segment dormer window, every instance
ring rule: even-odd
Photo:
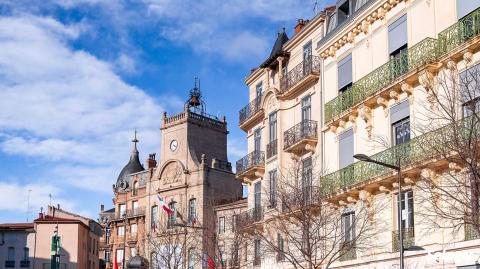
[[[354,1],[344,0],[337,3],[338,10],[337,8],[338,25],[342,24],[345,20],[346,21],[351,14],[350,11],[352,10],[350,4],[350,3]]]

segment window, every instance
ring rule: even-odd
[[[133,184],[133,194],[134,196],[138,194],[138,192],[139,182],[137,181],[136,180]]]
[[[133,214],[135,215],[139,213],[138,210],[138,201],[133,201],[132,204]]]
[[[133,257],[137,255],[137,249],[135,247],[131,247],[130,250],[130,257]]]
[[[407,22],[407,15],[404,15],[392,23],[388,27],[389,49],[389,53],[392,58],[397,55],[403,51],[408,47]]]
[[[110,262],[110,251],[107,251],[107,249],[104,253],[104,261],[106,262]]]
[[[480,0],[457,0],[457,18],[460,19],[464,17],[479,7],[480,7]]]
[[[254,264],[255,266],[259,266],[261,263],[261,253],[260,246],[261,248],[261,243],[260,239],[255,239],[254,242]]]
[[[480,86],[478,86],[478,81],[480,81],[480,65],[477,64],[460,73],[459,77],[459,81],[461,94],[460,98],[463,103],[463,116],[466,117],[473,115],[480,111]]]
[[[350,54],[338,62],[338,89],[340,93],[342,93],[348,89],[352,84],[352,55]]]
[[[152,229],[156,229],[158,227],[156,227],[158,223],[158,206],[154,205],[156,206],[152,206],[151,211],[151,227]]]
[[[188,251],[188,269],[193,269],[195,264],[195,250],[194,248],[190,248]]]
[[[392,127],[394,139],[394,144],[397,145],[404,143],[410,140],[410,122],[409,118],[405,118],[393,124]]]
[[[409,190],[411,191],[405,191],[401,193],[401,214],[402,228],[404,229],[413,228],[414,226],[414,212],[413,195],[413,191]],[[396,196],[397,198],[397,202],[399,201],[398,197],[398,193]]]
[[[232,231],[236,231],[237,223],[237,217],[238,217],[235,213],[232,217]]]
[[[301,108],[302,112],[301,116],[302,118],[302,122],[305,121],[312,119],[311,118],[311,97],[310,95],[303,98],[302,97],[301,104]]]
[[[350,6],[350,1],[348,0],[339,0],[337,5],[338,7],[337,11],[338,21],[338,25],[342,24],[345,20],[346,21],[351,14],[352,12],[350,11],[354,8]]]
[[[119,204],[119,217],[125,217],[126,215],[126,204]]]
[[[276,206],[277,198],[277,171],[276,169],[269,172],[269,177],[270,181],[269,183],[270,191],[269,189],[270,195],[270,205],[271,207],[275,207]]]
[[[122,236],[122,238],[125,234],[125,227],[123,226],[119,226],[117,229],[117,236]]]
[[[132,235],[136,235],[137,233],[137,225],[138,224],[135,223],[131,224],[130,231]]]
[[[261,182],[256,182],[254,186],[254,219],[255,221],[259,221],[261,218]]]
[[[107,227],[105,229],[105,241],[108,245],[110,237],[111,233],[111,229]]]
[[[225,232],[225,217],[221,216],[223,217],[219,217],[218,224],[219,230],[219,234],[221,234]]]
[[[276,112],[272,112],[269,116],[269,142],[271,142],[277,140],[277,114]]]
[[[312,70],[312,43],[310,40],[303,48],[303,74],[304,76],[309,74]]]
[[[262,129],[258,128],[254,131],[254,150],[255,152],[259,152],[261,149],[261,130]]]
[[[354,211],[350,211],[352,212],[347,212],[342,214],[341,219],[341,230],[343,237],[343,241],[346,243],[351,242],[355,240],[355,215]]]
[[[173,214],[169,215],[168,216],[168,225],[171,226],[175,225],[176,224],[177,210],[177,203],[173,201],[174,202],[170,202],[168,206],[173,212]]]
[[[26,247],[24,249],[23,261],[28,261],[29,259],[29,249],[30,248]]]
[[[196,200],[197,199],[193,198],[189,200],[189,210],[188,221],[191,225],[192,224],[196,223],[197,219],[196,206]]]
[[[313,158],[309,157],[302,161],[302,194],[304,204],[309,202],[311,198],[312,184],[312,159]]]
[[[280,233],[278,233],[277,236],[277,261],[283,261],[285,257],[284,254],[284,240]]]
[[[353,160],[354,146],[354,142],[353,129],[349,129],[339,135],[339,168],[341,169],[353,163],[354,159]]]
[[[7,261],[14,261],[15,259],[15,248],[13,247],[8,247],[7,257]]]
[[[119,266],[117,267],[121,268],[122,266],[123,257],[124,253],[123,249],[116,249],[116,261]]]
[[[260,109],[262,96],[263,92],[263,89],[262,82],[261,82],[257,84],[256,87],[255,111],[258,111],[256,110]]]

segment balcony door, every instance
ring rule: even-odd
[[[254,131],[254,151],[258,154],[260,152],[261,148],[261,129],[259,128]]]
[[[302,122],[305,121],[307,121],[311,119],[311,96],[307,96],[302,99],[301,104],[302,113],[301,118],[302,116]]]
[[[310,40],[303,48],[303,75],[308,75],[312,70],[312,43]]]
[[[261,182],[257,182],[254,186],[254,217],[256,221],[260,220],[260,216],[261,212],[260,213],[261,207]]]

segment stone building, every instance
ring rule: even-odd
[[[134,148],[129,162],[121,172],[114,187],[114,209],[105,210],[101,207],[100,218],[104,226],[104,235],[101,241],[101,250],[100,257],[105,260],[108,268],[112,268],[114,253],[121,268],[139,268],[129,263],[132,259],[144,261],[142,266],[152,268],[165,268],[167,263],[176,268],[201,268],[210,256],[212,260],[216,255],[216,220],[214,206],[220,203],[241,199],[242,191],[241,183],[236,180],[227,156],[227,124],[225,118],[219,119],[206,113],[199,89],[196,85],[191,91],[183,111],[170,117],[164,112],[161,130],[160,156],[158,164],[153,153],[147,160],[147,170],[140,164],[135,140]]]
[[[448,198],[436,205],[430,205],[424,185],[428,182],[448,182],[449,178],[468,173],[469,157],[462,163],[459,159],[462,148],[455,148],[443,155],[438,152],[438,145],[449,141],[434,140],[452,128],[449,122],[464,122],[463,118],[477,113],[477,94],[465,95],[465,87],[458,85],[467,80],[478,81],[480,37],[480,1],[474,0],[338,0],[336,4],[321,11],[312,20],[299,20],[292,37],[288,38],[286,33],[280,32],[269,57],[245,79],[249,94],[249,104],[240,110],[240,128],[247,133],[248,155],[237,162],[237,178],[249,185],[248,210],[237,217],[245,223],[244,229],[254,234],[271,232],[272,221],[281,217],[285,201],[278,200],[280,184],[290,168],[296,166],[300,172],[299,180],[304,193],[322,196],[322,204],[335,208],[341,228],[338,235],[341,240],[332,251],[339,256],[327,265],[331,268],[399,268],[400,253],[404,254],[404,268],[477,268],[480,255],[478,230],[476,202],[453,220],[446,219],[431,208],[441,209],[449,204]],[[246,267],[277,268],[292,268],[291,263],[283,256],[263,253],[264,240],[253,237]],[[367,224],[374,230],[371,239],[377,243],[369,248],[360,248],[359,227],[354,225],[362,207],[371,213]],[[463,97],[453,100],[454,116],[449,120],[442,109],[448,100],[434,97],[449,73],[453,74],[445,92]],[[362,154],[394,166],[400,165],[402,177],[399,184],[396,173],[383,166],[354,159],[354,154]],[[273,233],[278,241],[277,252],[285,252],[294,245],[285,234]],[[471,195],[477,195],[475,186],[465,184],[460,188],[473,188],[458,203],[470,204]],[[438,226],[426,224],[429,210],[435,213]],[[384,205],[382,212],[372,212],[380,204]],[[403,239],[405,249],[400,251],[399,238]],[[434,115],[443,115],[444,122],[434,119]],[[472,83],[473,92],[478,93],[477,83]],[[319,249],[319,260],[324,256]]]

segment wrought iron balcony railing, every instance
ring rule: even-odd
[[[30,261],[28,260],[21,260],[20,263],[20,268],[29,268],[30,266]]]
[[[123,212],[116,212],[115,215],[115,219],[119,219],[128,218],[140,216],[144,216],[145,214],[145,208],[141,207],[143,208],[138,207],[140,208],[130,209]]]
[[[410,227],[408,228],[403,229],[403,242],[404,248],[412,247],[415,243],[414,227]],[[392,232],[392,252],[396,252],[400,250],[399,241],[399,232],[400,231],[396,230]]]
[[[312,138],[316,138],[317,136],[317,122],[312,120],[304,120],[284,132],[284,149],[287,149],[297,143],[303,139]]]
[[[255,166],[262,165],[264,165],[265,161],[265,155],[263,151],[253,151],[241,159],[236,162],[236,174],[240,174],[251,168]]]
[[[339,261],[343,261],[352,260],[356,259],[356,250],[354,242],[342,242],[341,245],[342,243],[339,259]]]
[[[446,29],[439,33],[438,38],[438,56],[440,57],[446,54],[472,39],[480,34],[480,8],[477,9]]]
[[[276,139],[272,141],[271,141],[267,144],[266,155],[267,159],[271,158],[272,157],[277,155],[278,151],[278,140]]]
[[[259,95],[254,99],[247,105],[239,111],[239,123],[240,125],[256,114],[261,111],[262,106],[261,101],[262,103],[262,95]]]
[[[442,152],[442,146],[445,151],[452,147],[448,142],[455,138],[461,139],[463,134],[467,138],[473,139],[480,138],[480,124],[476,118],[472,117],[468,117],[455,123],[455,125],[451,124],[438,129],[418,136],[406,142],[372,155],[371,158],[385,163],[396,164],[400,159],[400,166],[405,167],[420,161],[426,160],[435,156]],[[321,177],[322,190],[324,195],[328,195],[364,181],[390,173],[391,169],[374,163],[364,162],[355,162],[355,163],[334,172]]]
[[[348,89],[330,101],[325,104],[325,122],[328,122],[362,101],[378,92],[403,75],[415,69],[420,66],[432,61],[436,59],[436,40],[431,38],[427,38],[403,52],[402,52],[381,66],[357,81]]]
[[[286,74],[280,81],[280,92],[284,93],[294,86],[306,77],[312,74],[319,74],[321,64],[320,57],[316,56],[310,56],[305,59]]]
[[[466,224],[465,227],[465,240],[469,240],[480,239],[480,226],[476,226],[473,224]]]
[[[258,206],[243,212],[237,215],[236,223],[236,227],[241,230],[254,224],[254,223],[262,221],[264,217],[264,211],[262,206]]]
[[[8,268],[14,268],[15,266],[15,261],[6,260],[5,263],[5,267]]]
[[[304,209],[311,206],[316,206],[320,204],[320,200],[318,198],[322,194],[320,187],[316,186],[306,186],[308,187],[303,187],[297,190],[293,190],[287,194],[282,193],[278,195],[282,198],[282,206],[281,208],[283,213],[286,213],[300,209]]]
[[[350,108],[383,89],[402,76],[424,65],[437,60],[474,38],[480,35],[480,7],[448,28],[438,34],[438,39],[426,38],[412,47],[396,56],[386,63],[373,71],[354,83],[352,87],[325,104],[325,121],[326,123],[339,116]]]

